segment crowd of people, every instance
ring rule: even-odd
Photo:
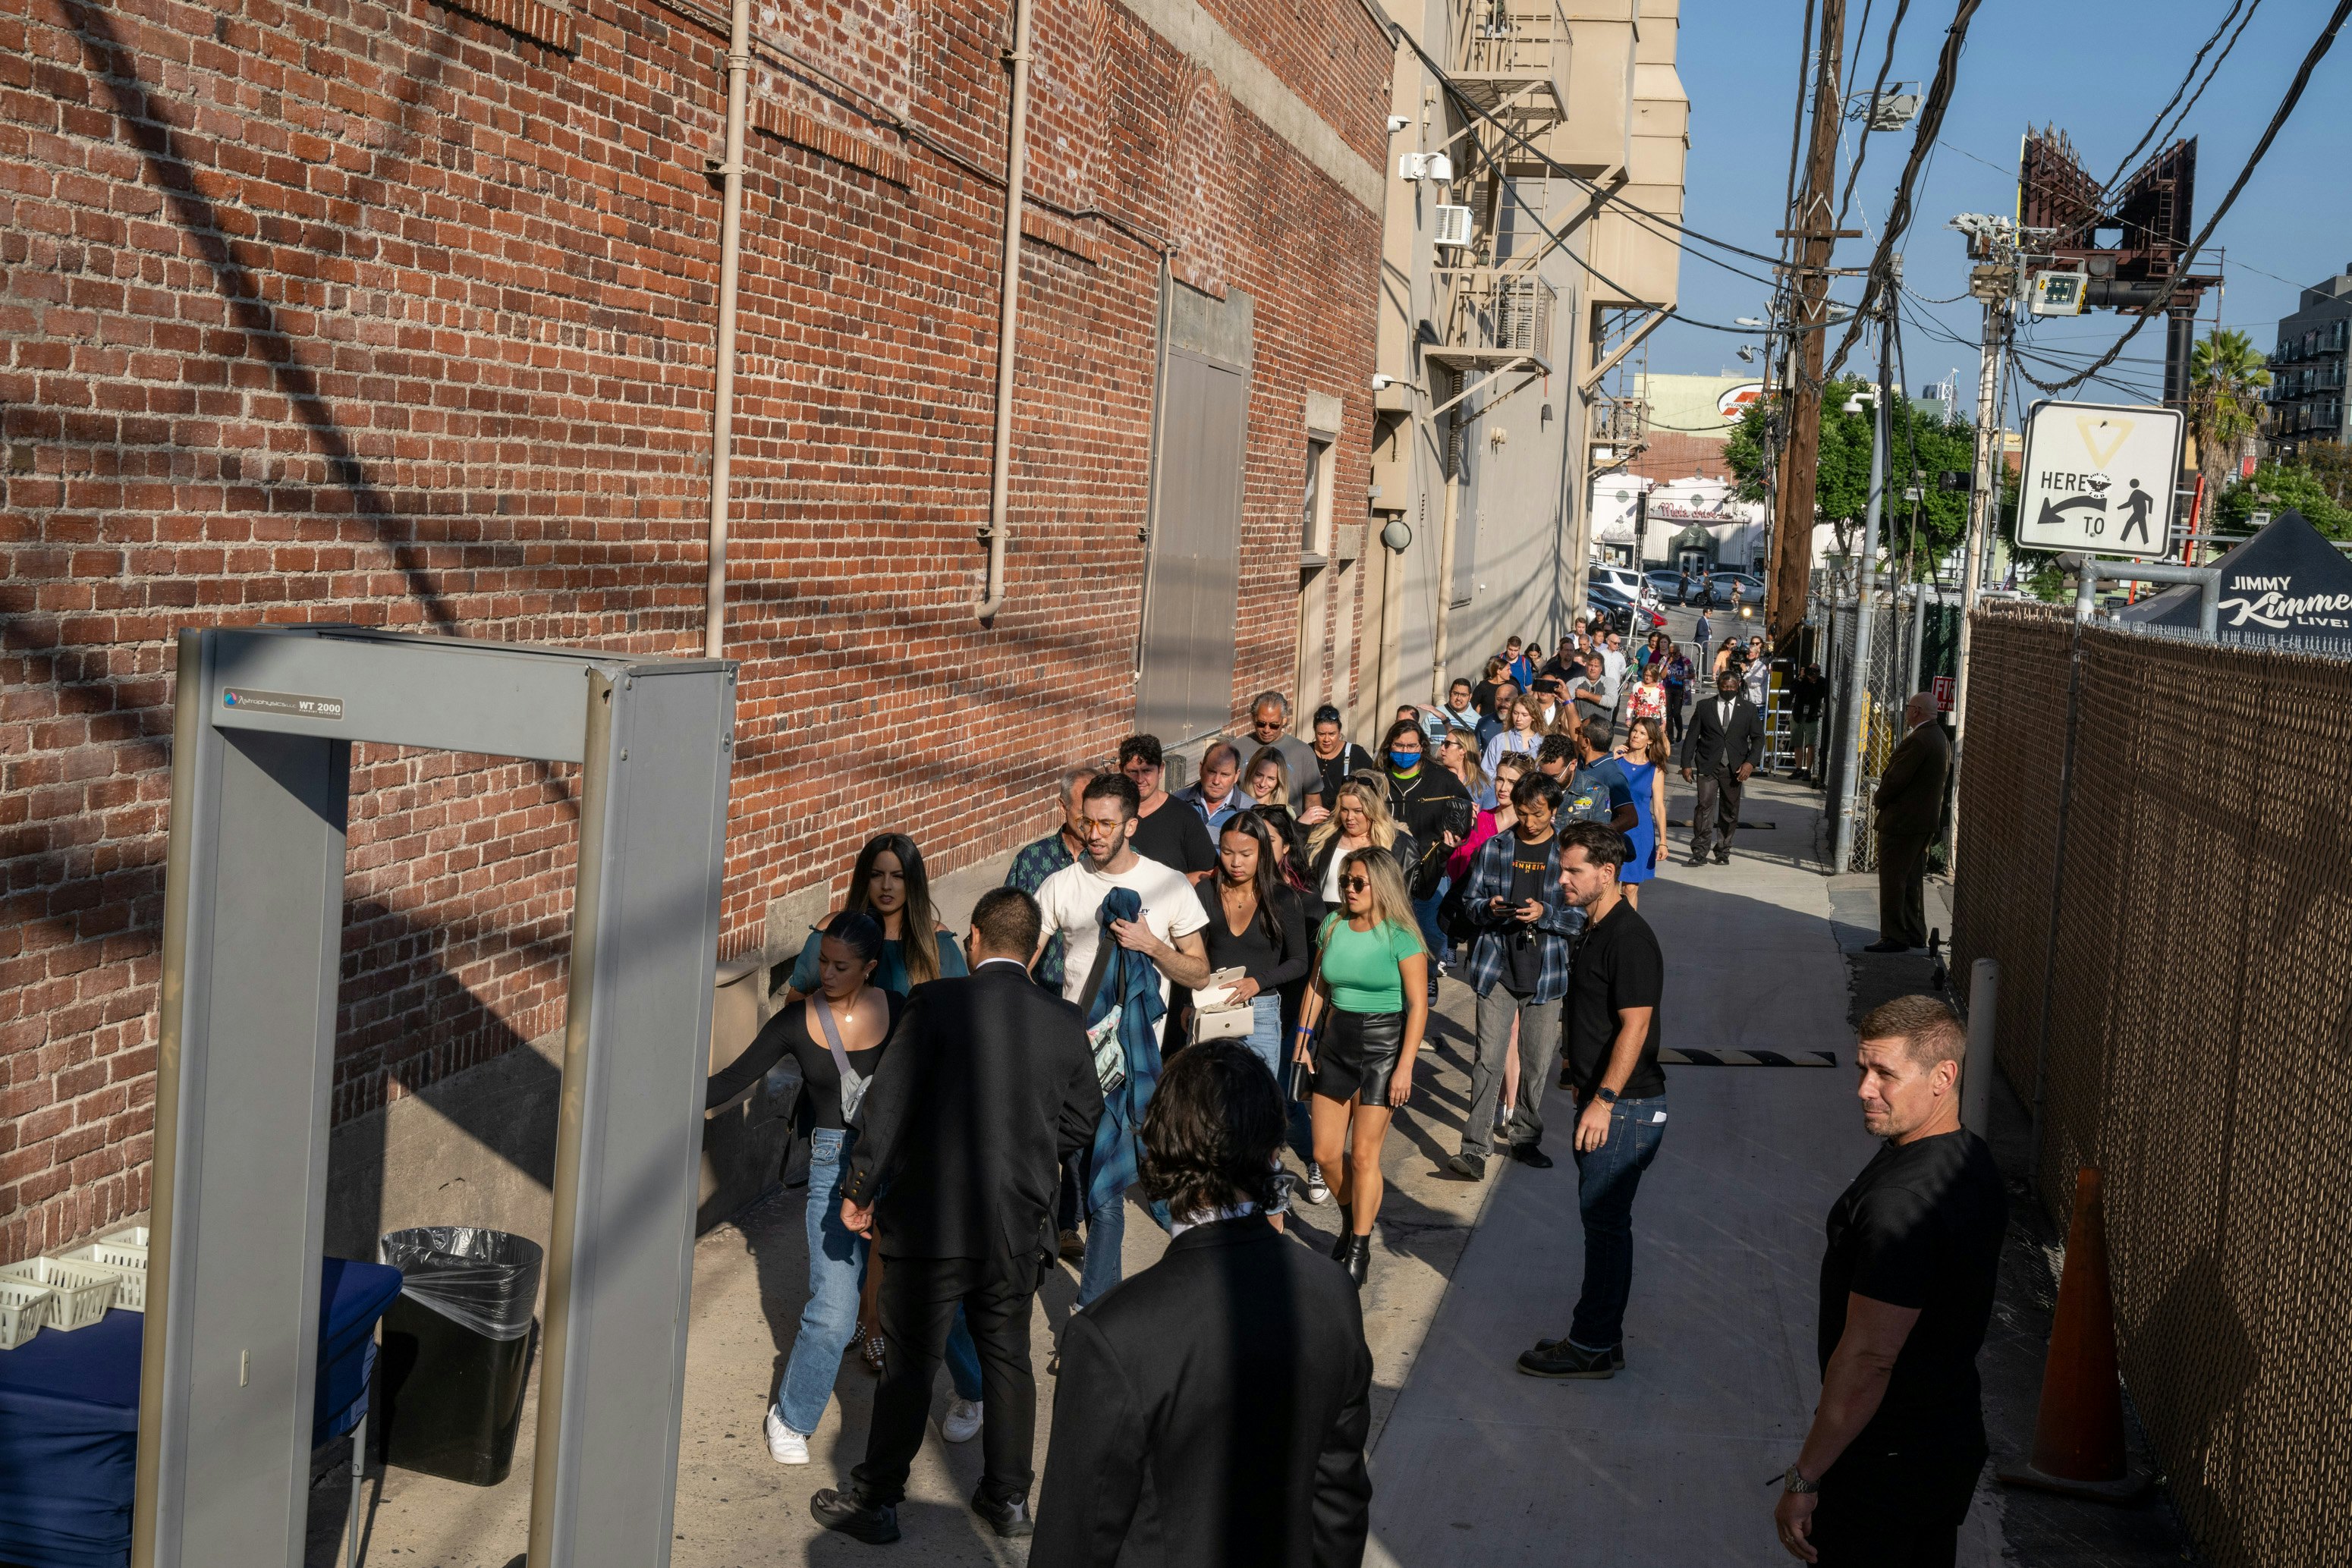
[[[1624,1369],[1634,1198],[1669,1120],[1660,1054],[1666,962],[1639,904],[1665,852],[1667,770],[1695,787],[1688,866],[1728,860],[1744,785],[1764,758],[1759,642],[1684,648],[1660,633],[1629,653],[1617,632],[1577,625],[1550,652],[1516,637],[1439,705],[1400,707],[1369,752],[1326,706],[1296,735],[1288,699],[1270,691],[1251,703],[1246,741],[1213,740],[1191,783],[1170,792],[1161,742],[1131,735],[1106,767],[1071,766],[1052,779],[1061,819],[976,905],[961,941],[938,921],[918,846],[885,832],[858,852],[842,904],[813,927],[772,1020],[707,1094],[723,1106],[788,1054],[800,1065],[811,1129],[807,1304],[765,1419],[771,1457],[803,1465],[846,1352],[880,1376],[864,1460],[810,1504],[818,1523],[867,1542],[889,1542],[943,1360],[954,1388],[939,1427],[950,1443],[982,1437],[982,1477],[971,1506],[1000,1536],[1034,1535],[1033,1563],[1112,1563],[1141,1539],[1166,1563],[1355,1563],[1362,1554],[1370,1488],[1363,1461],[1370,1369],[1359,1306],[1385,1190],[1381,1156],[1392,1117],[1410,1103],[1444,976],[1468,988],[1473,1020],[1468,1110],[1445,1173],[1481,1183],[1495,1155],[1547,1170],[1547,1116],[1575,1166],[1585,1254],[1581,1291],[1565,1332],[1518,1356],[1529,1376],[1601,1380]],[[1787,1483],[1782,1542],[1808,1560],[1849,1518],[1822,1476],[1874,1416],[1848,1398],[1829,1437],[1822,1418]],[[1029,1355],[1030,1302],[1057,1260],[1076,1269],[1076,1307],[1057,1337],[1053,1439],[1037,1511],[1030,1511],[1036,1390]],[[1906,1013],[1876,1082],[1944,1133],[1949,1030]],[[1831,1240],[1858,1293],[1885,1272],[1869,1249],[1879,1210],[1848,1194]],[[1123,1281],[1130,1206],[1171,1238],[1161,1262]],[[1297,1203],[1334,1211],[1328,1264],[1286,1238]],[[1948,1144],[1934,1169],[1975,1180],[1977,1145]],[[1864,1307],[1845,1318],[1877,1348],[1892,1323]],[[1966,1316],[1936,1320],[1946,1349],[1969,1340]],[[1825,1365],[1847,1354],[1825,1326]]]

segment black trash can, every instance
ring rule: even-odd
[[[465,1227],[427,1227],[388,1233],[380,1243],[381,1260],[403,1270],[404,1291],[383,1320],[381,1404],[383,1459],[401,1468],[478,1486],[499,1485],[509,1473],[537,1330],[533,1311],[542,1260],[540,1244],[510,1233]]]

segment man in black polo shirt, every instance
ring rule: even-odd
[[[2006,1192],[1985,1142],[1960,1125],[1958,1081],[1966,1034],[1949,1008],[1934,997],[1906,996],[1883,1005],[1862,1019],[1856,1056],[1864,1127],[1887,1142],[1831,1209],[1822,1276],[1818,1348],[1822,1365],[1822,1399],[1774,1512],[1779,1540],[1790,1555],[1832,1568],[1949,1568],[1986,1450],[1976,1358],[1989,1322],[2007,1215]]]
[[[1565,1337],[1542,1342],[1518,1358],[1518,1370],[1533,1376],[1604,1380],[1624,1365],[1622,1324],[1633,1274],[1632,1207],[1642,1176],[1656,1155],[1666,1123],[1665,1082],[1658,1061],[1664,967],[1661,946],[1637,910],[1622,895],[1616,875],[1629,854],[1624,835],[1604,822],[1579,821],[1559,829],[1561,883],[1569,904],[1586,912],[1587,925],[1573,962],[1565,1027],[1566,1080],[1579,1105],[1574,1141],[1585,1249],[1582,1291]]]

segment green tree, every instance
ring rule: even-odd
[[[1939,489],[1937,477],[1943,472],[1972,473],[1976,435],[1972,421],[1943,418],[1899,397],[1891,412],[1892,436],[1886,479],[1888,488],[1880,544],[1882,562],[1897,569],[1909,559],[1919,571],[1959,546],[1966,528],[1969,492]],[[1843,407],[1865,383],[1851,377],[1830,384],[1822,395],[1816,494],[1817,520],[1832,528],[1840,554],[1853,554],[1865,517],[1875,415],[1868,400],[1853,413]],[[1779,403],[1760,402],[1749,405],[1727,439],[1726,456],[1742,499],[1761,501],[1765,486],[1764,441],[1768,422],[1779,417]],[[1916,488],[1917,501],[1906,500],[1905,491]]]
[[[2334,499],[2323,479],[2307,465],[2267,463],[2259,465],[2252,477],[2231,483],[2214,511],[2215,522],[2223,528],[2242,531],[2252,526],[2252,514],[2258,509],[2274,513],[2291,508],[2299,512],[2324,535],[2332,538],[2352,538],[2352,512]]]
[[[2194,345],[2190,367],[2190,397],[2188,420],[2209,494],[2216,494],[2236,467],[2242,445],[2259,428],[2263,405],[2259,392],[2272,383],[2265,359],[2244,332],[2219,327]]]

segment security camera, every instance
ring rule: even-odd
[[[1374,373],[1370,378],[1371,390],[1378,391],[1384,390],[1394,382],[1395,377],[1383,373]]]
[[[1736,350],[1738,358],[1744,362],[1753,362],[1756,357],[1756,351],[1752,346],[1741,345]]]
[[[1408,128],[1412,121],[1410,116],[1393,114],[1387,117],[1388,129],[1391,134],[1400,133]]]

